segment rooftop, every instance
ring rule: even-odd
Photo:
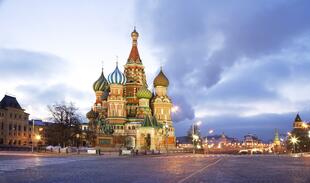
[[[1,109],[5,109],[9,107],[18,109],[22,109],[16,98],[12,96],[7,95],[6,94],[0,102],[0,107]]]

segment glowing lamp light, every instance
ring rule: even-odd
[[[201,125],[202,122],[201,121],[197,121],[196,124],[197,126]]]
[[[169,127],[167,123],[165,124],[165,128],[168,128]]]
[[[291,133],[289,132],[286,133],[288,134],[286,135],[291,136]]]
[[[299,143],[299,139],[297,137],[293,136],[290,138],[290,142],[293,144],[295,144]]]
[[[36,135],[35,138],[37,140],[41,140],[41,136],[40,135]]]
[[[308,128],[308,125],[306,123],[302,123],[302,128]]]
[[[178,106],[174,106],[171,108],[171,112],[174,113],[178,111],[179,109],[179,107]]]
[[[193,140],[198,140],[199,138],[199,136],[194,134],[193,136],[192,134]]]
[[[207,132],[210,134],[211,134],[215,131],[212,129]]]

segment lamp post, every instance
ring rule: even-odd
[[[164,126],[165,132],[165,141],[166,151],[168,155],[168,131],[169,127],[166,121]]]
[[[38,144],[41,139],[41,137],[38,133],[36,136],[35,134],[35,138],[37,142],[37,151],[39,151],[39,149]]]
[[[206,141],[207,148],[206,146],[207,150],[207,155],[209,153],[208,140],[208,134],[206,137],[205,143]],[[215,131],[212,129],[210,129],[208,132],[209,136],[210,135]]]
[[[76,134],[77,142],[76,146],[77,144],[77,152],[79,155],[79,140],[80,134]]]
[[[195,131],[195,127],[196,125],[198,129],[198,127],[201,123],[201,121],[199,121],[195,123],[192,125],[192,136],[193,150],[193,154],[195,154],[195,148],[196,150],[195,143],[196,142],[198,142],[199,138],[198,133],[197,135]]]
[[[32,147],[31,145],[32,149],[32,154],[34,151],[34,138],[33,140],[34,134],[34,120],[32,120],[32,124],[31,137],[31,143]]]

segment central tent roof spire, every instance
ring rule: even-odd
[[[139,54],[137,46],[137,40],[139,36],[139,34],[136,30],[136,27],[134,27],[134,29],[132,33],[131,34],[132,42],[132,46],[131,50],[127,63],[136,63],[141,64],[141,60]]]

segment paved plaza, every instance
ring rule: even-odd
[[[39,183],[75,183],[79,182],[100,183],[104,182],[115,183],[190,183],[195,182],[199,183],[210,182],[217,182],[222,183],[229,182],[274,182],[287,183],[310,182],[310,157],[271,156],[253,155],[244,156],[210,155],[177,154],[168,156],[149,156],[131,157],[103,156],[15,156],[0,155],[0,183],[32,182]]]

